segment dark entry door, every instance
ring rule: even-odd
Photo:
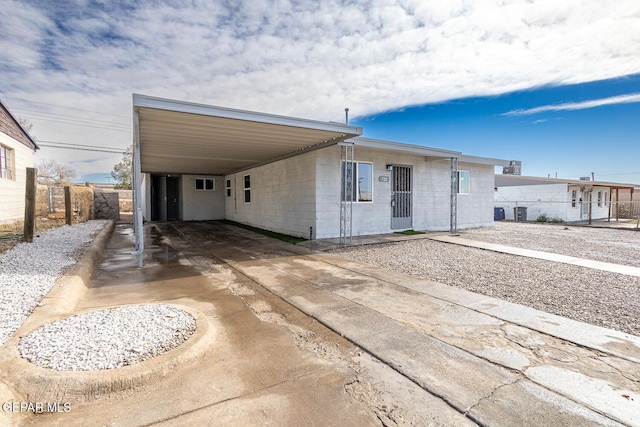
[[[167,177],[166,180],[167,211],[167,220],[171,221],[174,220],[179,220],[179,177]]]
[[[165,221],[167,216],[165,199],[166,195],[166,178],[163,176],[152,175],[151,180],[151,221]]]
[[[412,186],[411,167],[407,166],[394,166],[392,170],[392,208],[391,229],[406,229],[412,227]]]

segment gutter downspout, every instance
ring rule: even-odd
[[[130,254],[138,257],[138,267],[143,267],[143,261],[144,241],[143,220],[140,191],[142,191],[141,176],[140,153],[139,126],[139,116],[134,107],[133,114],[133,159],[132,170],[133,178],[132,182],[133,188],[134,220],[135,246],[136,250]]]

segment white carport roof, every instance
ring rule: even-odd
[[[362,134],[362,128],[339,123],[317,121],[218,107],[133,94],[134,132],[139,147],[141,172],[156,173],[179,173],[223,175],[314,149],[321,148]]]

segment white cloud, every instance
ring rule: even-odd
[[[507,113],[502,114],[507,116],[528,115],[552,111],[577,110],[593,108],[608,105],[631,103],[635,103],[640,102],[640,93],[633,94],[629,94],[592,100],[587,101],[566,103],[552,105],[548,105],[527,109],[520,109],[507,112]]]
[[[640,3],[635,0],[562,0],[470,2],[459,0],[414,0],[296,1],[290,0],[238,2],[184,1],[162,2],[141,0],[124,9],[121,2],[87,3],[4,0],[0,13],[1,82],[0,95],[9,107],[36,108],[22,99],[130,116],[132,92],[218,105],[326,120],[342,121],[344,108],[349,106],[352,118],[413,105],[471,96],[492,95],[549,84],[569,84],[640,73]],[[130,135],[34,120],[34,134],[44,139],[123,147],[131,143]],[[61,113],[51,106],[46,111]]]

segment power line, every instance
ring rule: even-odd
[[[118,149],[117,147],[99,146],[95,145],[81,144],[64,142],[56,141],[42,140],[38,140],[35,142],[41,143],[58,144],[66,146],[76,146],[86,148],[92,148],[103,149],[114,150]],[[121,151],[123,152],[127,150],[127,148],[126,148]]]
[[[54,113],[50,113],[31,110],[25,109],[17,108],[13,111],[23,111],[28,112],[27,114],[41,118],[49,116],[54,116],[73,121],[88,122],[98,124],[103,124],[108,126],[112,126],[126,128],[128,131],[131,127],[131,124],[114,123],[108,121],[67,115]]]
[[[108,150],[89,148],[74,147],[60,146],[45,144],[39,144],[39,146],[44,147],[52,148],[67,149],[74,150],[89,151],[96,152],[117,153],[122,154],[123,152],[124,151],[112,150]]]
[[[121,149],[112,147],[89,145],[84,144],[68,143],[56,141],[37,140],[38,145],[44,147],[53,148],[68,149],[86,151],[102,152],[113,153],[117,153],[122,154],[126,152],[126,149]]]
[[[76,122],[64,121],[49,119],[41,118],[37,118],[37,120],[41,120],[46,121],[59,123],[63,124],[67,124],[88,127],[102,129],[107,130],[111,130],[121,132],[131,132],[131,129],[120,129],[113,127],[102,126],[87,124],[85,124],[81,122]]]
[[[107,115],[115,117],[125,118],[130,120],[132,118],[130,117],[113,114],[106,113],[77,108],[64,106],[62,105],[46,103],[29,100],[22,98],[4,98],[7,99],[12,99],[17,101],[21,101],[30,103],[51,106],[68,109],[86,112],[98,114],[103,115]]]

